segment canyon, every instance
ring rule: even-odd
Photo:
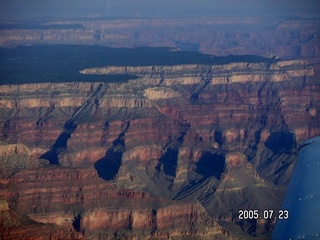
[[[164,51],[181,53],[181,48],[196,47],[213,61],[198,61],[192,57],[186,62],[168,65],[164,63],[108,64],[81,66],[68,82],[47,81],[45,75],[40,82],[6,83],[0,85],[0,160],[0,209],[1,237],[5,239],[47,239],[131,239],[255,239],[271,237],[275,219],[239,220],[239,210],[279,210],[296,161],[298,149],[304,141],[320,134],[320,74],[318,20],[258,19],[202,19],[188,20],[166,19],[162,20],[122,20],[49,23],[47,29],[0,29],[0,46],[10,47],[27,43],[32,45],[20,47],[36,52],[35,43],[63,44],[104,45],[115,47],[160,46],[174,47]],[[58,25],[79,24],[77,29],[50,29],[50,24]],[[80,75],[82,79],[94,77],[94,81],[71,81]],[[216,58],[236,53],[244,57]],[[117,81],[122,75],[131,76],[124,81]],[[106,76],[113,76],[114,80],[104,81]]]
[[[138,47],[142,46],[155,47],[173,47],[191,51],[197,51],[218,56],[224,56],[232,54],[241,55],[252,54],[257,55],[286,57],[316,56],[320,55],[319,40],[319,27],[320,23],[318,18],[291,18],[271,17],[221,18],[151,19],[140,19],[94,20],[90,19],[84,20],[41,22],[37,25],[15,24],[11,22],[4,23],[0,30],[0,46],[14,46],[38,43],[47,44],[105,45],[111,47]]]

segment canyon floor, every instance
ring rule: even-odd
[[[294,168],[299,148],[305,140],[320,135],[320,74],[319,19],[246,18],[240,19],[213,19],[111,20],[52,22],[28,26],[22,25],[2,24],[0,30],[0,79],[0,237],[6,239],[269,239],[277,219],[263,217],[263,211],[280,209],[291,174]],[[258,219],[241,219],[241,210],[259,210]]]

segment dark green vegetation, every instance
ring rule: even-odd
[[[79,70],[86,68],[109,66],[136,66],[159,65],[199,64],[207,64],[212,65],[225,64],[233,62],[273,62],[277,60],[256,56],[251,56],[247,55],[241,56],[235,56],[217,57],[196,52],[173,51],[173,49],[167,48],[149,48],[145,47],[135,48],[112,48],[100,46],[42,45],[34,45],[32,46],[22,46],[10,49],[0,48],[0,84],[17,84],[30,83],[53,82],[106,82],[125,81],[136,77],[127,75],[119,76],[98,76],[80,75]]]

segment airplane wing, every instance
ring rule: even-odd
[[[320,135],[305,142],[300,149],[298,159],[292,176],[288,188],[285,199],[282,206],[282,211],[287,211],[288,216],[282,219],[278,219],[275,228],[273,232],[272,239],[320,239]]]

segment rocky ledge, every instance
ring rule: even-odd
[[[123,74],[137,76],[143,78],[154,79],[155,81],[160,79],[163,80],[162,84],[166,86],[180,84],[185,85],[198,84],[204,80],[210,80],[212,84],[246,83],[249,82],[273,82],[288,81],[295,77],[299,77],[314,76],[314,71],[307,61],[301,60],[290,60],[282,61],[274,59],[267,63],[263,62],[257,63],[242,62],[219,65],[191,65],[159,66],[128,66],[122,67],[112,66],[84,69],[79,72],[82,74],[97,75],[104,75]]]
[[[215,65],[196,65],[121,67],[106,67],[81,70],[85,74],[133,74],[139,78],[120,83],[51,83],[12,85],[1,85],[0,90],[0,123],[1,127],[0,138],[3,142],[0,149],[2,169],[9,169],[1,173],[1,194],[8,205],[2,204],[3,212],[22,215],[48,226],[67,227],[71,232],[62,229],[60,234],[71,233],[73,237],[100,238],[182,238],[186,236],[211,239],[215,237],[248,238],[255,236],[267,237],[273,227],[274,221],[245,221],[238,218],[238,209],[279,209],[285,188],[295,163],[297,150],[302,141],[320,134],[320,85],[318,73],[305,61],[276,61],[271,63],[253,63],[245,62]]]

